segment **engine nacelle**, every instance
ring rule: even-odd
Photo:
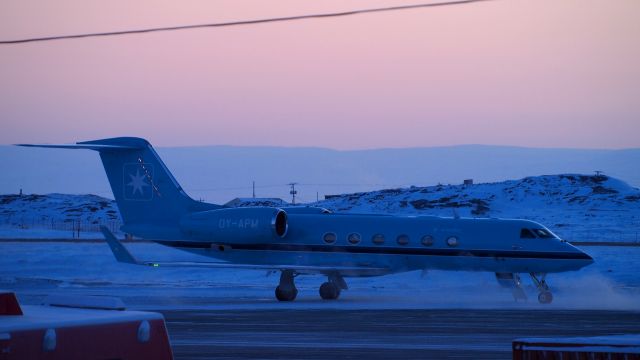
[[[288,229],[287,216],[286,212],[278,208],[264,207],[247,207],[243,208],[235,208],[212,210],[185,215],[180,222],[181,231],[189,237],[196,239],[218,242],[266,242],[285,237]]]

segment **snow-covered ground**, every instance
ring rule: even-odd
[[[431,271],[427,273],[411,272],[380,277],[347,279],[350,288],[335,302],[321,301],[318,295],[318,287],[325,279],[320,276],[301,276],[295,279],[300,292],[294,303],[278,303],[272,294],[278,282],[278,273],[267,276],[265,272],[248,270],[201,269],[187,268],[154,268],[117,263],[105,243],[43,242],[0,242],[0,289],[15,290],[24,303],[38,303],[47,294],[113,295],[121,297],[129,307],[145,309],[234,308],[247,309],[270,308],[336,308],[340,309],[421,308],[442,308],[537,309],[548,308],[571,309],[621,309],[640,310],[640,262],[636,261],[640,256],[640,247],[588,247],[584,249],[596,259],[595,264],[577,272],[548,275],[548,279],[555,296],[554,303],[548,306],[538,304],[530,280],[523,277],[530,297],[528,302],[515,303],[509,290],[500,288],[492,273],[454,272]],[[149,260],[195,261],[210,260],[152,243],[128,243],[127,247],[140,259]]]

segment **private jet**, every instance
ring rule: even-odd
[[[133,257],[108,229],[103,227],[102,231],[116,259],[121,262],[155,267],[184,266],[215,268],[253,269],[280,273],[279,283],[275,289],[275,296],[280,301],[293,301],[298,293],[294,280],[298,275],[321,274],[328,279],[318,288],[321,299],[336,300],[348,287],[345,278],[379,276],[403,272],[435,269],[440,270],[493,272],[501,285],[511,289],[516,300],[526,298],[519,274],[529,274],[538,293],[538,301],[545,304],[552,303],[553,296],[545,279],[547,274],[578,270],[594,262],[590,256],[560,238],[544,226],[532,221],[510,219],[380,215],[335,213],[320,207],[293,206],[289,207],[252,207],[234,208],[197,201],[188,196],[172,175],[148,141],[142,138],[120,137],[63,145],[35,144],[18,144],[34,147],[95,150],[99,153],[123,221],[122,232],[174,248],[218,259],[214,262],[166,262],[140,261]]]

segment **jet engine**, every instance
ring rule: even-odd
[[[243,208],[231,208],[192,213],[184,216],[180,222],[180,230],[189,237],[194,239],[218,242],[267,242],[279,238],[284,238],[287,234],[288,227],[287,218],[287,213],[282,209],[267,207],[247,207]]]

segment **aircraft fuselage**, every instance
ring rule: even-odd
[[[577,270],[592,263],[591,257],[554,235],[543,226],[533,221],[500,219],[448,218],[429,216],[405,216],[322,213],[321,208],[315,213],[296,214],[293,207],[286,217],[286,233],[279,237],[270,218],[251,215],[253,211],[260,212],[262,208],[240,208],[207,211],[199,214],[201,221],[183,221],[181,238],[157,240],[162,244],[231,262],[266,265],[311,263],[326,267],[347,265],[362,268],[386,268],[390,273],[426,269],[459,270],[523,273],[547,273]],[[242,213],[242,218],[215,215],[219,212],[230,212]],[[527,229],[535,237],[521,238],[523,229]],[[549,236],[544,238],[535,235],[535,230],[542,230]],[[343,276],[361,276],[356,271]]]

